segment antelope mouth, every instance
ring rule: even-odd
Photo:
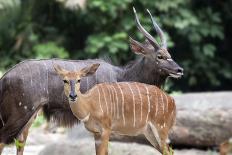
[[[175,71],[168,69],[164,69],[167,73],[169,77],[176,78],[176,79],[180,78],[184,75],[183,72],[184,71],[178,70],[179,71]]]
[[[179,72],[177,73],[169,73],[169,76],[175,78],[181,78],[183,75],[183,73]]]
[[[72,103],[76,102],[76,99],[71,99],[70,97],[69,102]]]

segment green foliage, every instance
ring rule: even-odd
[[[21,142],[17,139],[14,139],[15,145],[17,149],[19,149],[23,147],[24,147],[25,144]]]
[[[35,52],[35,57],[38,59],[51,58],[55,57],[64,58],[68,58],[69,56],[68,52],[62,47],[59,47],[56,43],[52,42],[47,42],[49,43],[44,43],[35,45],[33,48],[34,54]]]
[[[38,1],[34,0],[10,0],[5,3],[0,0],[0,70],[3,70],[24,59],[31,58],[50,58],[54,57],[78,59],[94,58],[104,56],[109,56],[115,64],[121,65],[135,58],[134,54],[130,52],[128,38],[130,36],[139,41],[144,41],[144,36],[136,29],[132,7],[135,6],[142,24],[147,30],[159,40],[152,27],[146,8],[150,9],[159,24],[165,31],[168,41],[169,51],[174,58],[185,70],[185,75],[183,79],[177,81],[169,80],[165,89],[169,90],[196,91],[227,89],[231,89],[232,81],[231,63],[232,55],[231,50],[232,28],[232,13],[231,9],[232,5],[232,1],[210,3],[209,1],[171,0],[154,1],[146,0],[141,1],[137,0],[110,0],[106,1],[102,0],[88,0],[85,8],[80,8],[73,10],[66,8],[63,3],[53,0],[42,0]]]

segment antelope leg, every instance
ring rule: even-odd
[[[108,155],[108,143],[110,134],[110,130],[103,130],[102,134],[97,133],[97,134],[94,135],[95,141],[95,143],[96,155]]]
[[[18,155],[23,155],[24,149],[26,142],[29,131],[30,128],[32,124],[36,118],[37,115],[39,110],[38,111],[34,113],[31,117],[28,122],[23,129],[22,133],[21,133],[17,139],[18,143],[17,141],[18,144],[16,144],[17,154]]]
[[[4,143],[0,143],[0,155],[1,155],[5,145]]]
[[[155,136],[158,136],[156,135],[155,134],[152,130],[150,126],[148,124],[148,126],[145,132],[144,131],[144,135],[146,138],[151,144],[151,145],[161,153],[162,153],[162,152],[161,145],[160,147],[158,140],[157,142],[157,138],[160,138]]]

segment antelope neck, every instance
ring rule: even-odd
[[[74,103],[70,104],[69,104],[71,109],[73,113],[79,120],[85,121],[89,118],[90,112],[89,113],[88,103],[86,102],[82,102],[87,99],[82,99],[85,98],[85,95],[80,92],[80,83],[79,83],[77,84],[78,88],[76,94],[77,92],[77,99]]]
[[[152,85],[156,85],[160,88],[163,83],[165,82],[166,76],[161,75],[161,73],[155,65],[157,65],[153,62],[152,62],[147,58],[143,56],[136,60],[132,63],[126,66],[123,71],[123,78],[118,80],[121,81],[135,81],[143,83],[151,84]]]

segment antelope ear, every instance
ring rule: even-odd
[[[66,70],[59,66],[59,65],[56,64],[54,65],[53,66],[57,74],[63,77],[67,72]]]
[[[131,50],[136,54],[142,55],[140,54],[144,55],[148,54],[145,52],[145,48],[142,43],[139,42],[135,40],[130,37],[129,36],[130,46]]]
[[[80,70],[82,71],[80,71],[82,74],[82,76],[88,76],[94,74],[97,70],[100,65],[101,64],[93,64],[90,66],[88,66]]]

